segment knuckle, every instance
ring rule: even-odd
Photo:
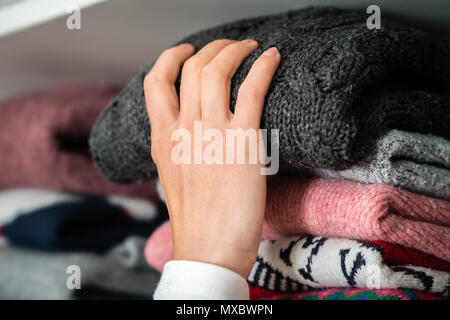
[[[253,85],[248,85],[241,87],[239,90],[239,94],[244,100],[251,101],[258,100],[264,97],[264,94],[257,86]]]
[[[229,45],[227,48],[226,52],[227,56],[231,59],[238,59],[242,60],[248,55],[249,51],[249,46],[243,42],[239,41]]]
[[[163,79],[161,79],[161,77],[156,74],[152,72],[151,72],[147,74],[144,79],[144,88],[146,89],[155,87],[159,86],[163,83]]]
[[[234,41],[230,39],[222,38],[223,39],[218,39],[211,42],[211,44],[217,45],[221,45],[225,44],[225,45],[233,43]]]
[[[187,73],[193,72],[200,71],[202,67],[202,64],[199,58],[197,57],[191,57],[193,58],[189,58],[185,63],[183,67],[183,72],[189,72]]]
[[[217,63],[211,63],[204,67],[201,73],[201,75],[202,79],[209,80],[227,77],[228,73],[228,69],[224,64],[215,62]]]
[[[255,66],[259,69],[266,75],[271,73],[274,67],[274,65],[272,59],[263,59]]]
[[[240,41],[239,41],[237,42],[236,42],[230,45],[230,49],[231,47],[234,51],[235,52],[247,49],[248,47],[247,45]]]
[[[162,52],[159,58],[162,59],[173,59],[176,55],[176,51],[177,47],[172,47],[167,49]]]

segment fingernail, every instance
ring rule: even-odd
[[[244,39],[246,40],[242,40],[241,42],[255,45],[256,43],[256,45],[258,44],[255,40],[251,39]]]
[[[187,46],[192,47],[192,45],[188,43],[183,43],[177,46],[180,47],[189,47]]]
[[[279,54],[279,53],[276,47],[272,47],[270,48],[263,53],[264,55],[269,56],[275,56]]]

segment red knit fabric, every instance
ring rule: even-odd
[[[450,262],[445,261],[437,258],[431,255],[426,254],[414,249],[408,248],[402,246],[396,245],[381,241],[366,241],[377,245],[377,246],[383,250],[383,262],[388,265],[394,266],[405,265],[411,265],[424,267],[443,271],[450,272]]]
[[[280,293],[276,291],[268,290],[265,289],[260,287],[256,287],[249,285],[250,300],[257,300],[274,296],[279,295]]]
[[[101,111],[107,104],[120,91],[116,88],[89,86],[79,86],[30,94],[10,99],[0,103],[0,166],[2,170],[2,175],[0,179],[0,189],[16,187],[42,187],[52,189],[98,194],[117,194],[150,198],[157,201],[155,182],[122,186],[105,181],[97,171],[88,150],[88,139],[91,128]]]
[[[409,247],[431,254],[450,262],[450,203],[444,200],[435,199],[412,193],[383,184],[364,184],[346,180],[321,179],[315,178],[301,179],[297,178],[277,177],[269,182],[267,198],[264,234],[267,238],[275,238],[281,235],[289,235],[308,234],[335,237],[351,238],[365,240],[380,240]]]

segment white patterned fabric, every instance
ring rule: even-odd
[[[250,284],[257,287],[284,292],[294,292],[314,288],[337,287],[351,287],[381,289],[394,288],[403,288],[416,289],[442,296],[447,296],[450,282],[450,274],[444,272],[416,266],[388,266],[383,263],[382,253],[378,247],[370,243],[347,239],[306,236],[281,238],[277,240],[262,240],[258,253],[258,258],[248,278]]]

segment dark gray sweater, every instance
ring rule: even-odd
[[[450,139],[450,45],[448,41],[436,40],[421,31],[384,18],[381,30],[369,30],[366,26],[367,13],[360,11],[352,11],[329,8],[309,8],[276,15],[244,20],[224,25],[195,34],[179,41],[192,43],[197,50],[214,39],[223,38],[239,39],[252,38],[259,42],[260,46],[240,67],[233,79],[231,90],[231,109],[233,109],[238,88],[255,59],[267,48],[275,45],[280,51],[282,60],[266,99],[261,128],[280,129],[280,160],[282,165],[297,168],[307,167],[312,168],[343,169],[347,168],[370,153],[375,140],[388,129],[395,129],[440,135]],[[155,166],[150,156],[150,126],[146,110],[142,83],[149,66],[131,81],[101,115],[92,131],[90,139],[91,150],[98,169],[109,180],[124,183],[145,180],[155,175]]]

